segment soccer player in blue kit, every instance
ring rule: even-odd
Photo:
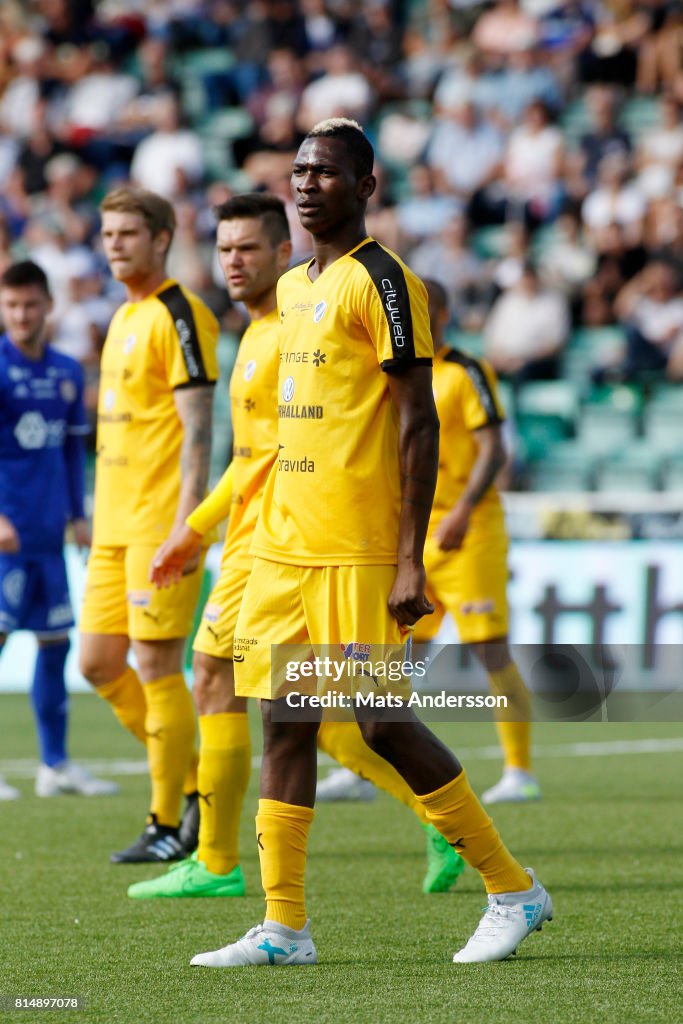
[[[71,521],[78,546],[89,544],[89,532],[83,509],[84,437],[88,430],[83,403],[83,375],[78,363],[47,345],[47,320],[52,304],[46,275],[38,265],[27,260],[9,267],[0,279],[0,315],[5,333],[0,336],[0,652],[10,632],[29,630],[37,637],[38,651],[31,693],[37,726],[41,761],[36,778],[35,793],[43,798],[60,794],[105,795],[118,791],[117,784],[92,777],[85,769],[69,761],[66,746],[68,702],[63,674],[69,646],[68,632],[73,623],[63,551],[65,525]],[[0,778],[0,799],[15,799],[20,792]]]

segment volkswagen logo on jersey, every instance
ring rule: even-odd
[[[250,381],[253,377],[257,368],[257,364],[255,360],[251,359],[247,363],[244,369],[243,378],[246,382]]]
[[[136,335],[132,334],[125,339],[123,345],[124,352],[127,354],[131,352],[136,342]]]
[[[322,300],[316,304],[313,315],[313,319],[315,323],[319,323],[324,315],[328,307],[326,301]]]
[[[290,376],[285,379],[283,386],[282,397],[285,402],[290,402],[293,397],[294,393],[294,378]]]
[[[104,395],[103,404],[105,410],[110,411],[113,409],[115,402],[115,393],[112,389],[108,389]]]
[[[43,448],[46,444],[48,433],[48,426],[40,412],[28,412],[23,414],[15,426],[14,433],[18,443],[24,449],[33,450]]]

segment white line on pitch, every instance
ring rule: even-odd
[[[683,752],[683,738],[672,737],[631,740],[584,742],[570,744],[540,745],[533,748],[535,758],[559,758],[592,757]],[[96,774],[111,775],[145,775],[149,767],[144,760],[112,760],[98,759],[79,762]],[[27,778],[35,776],[37,762],[31,759],[0,760],[0,773],[15,778]],[[457,748],[458,757],[464,761],[498,759],[501,755],[499,747],[494,746],[471,748]],[[329,756],[319,753],[317,762],[322,765],[330,765],[335,763]],[[261,756],[252,757],[252,767],[261,767]]]

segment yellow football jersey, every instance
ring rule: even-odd
[[[278,283],[277,298],[281,324],[278,393],[278,457],[266,485],[251,552],[267,560],[298,565],[396,564],[400,494],[398,443],[399,416],[390,396],[387,374],[417,363],[431,364],[433,349],[429,326],[426,291],[419,279],[391,252],[369,238],[330,265],[314,282],[308,277],[308,264],[292,268]]]
[[[234,442],[231,511],[223,553],[223,562],[229,561],[232,567],[249,568],[254,561],[249,551],[266,480],[277,455],[277,394],[279,359],[278,335],[279,331],[279,314],[275,311],[251,323],[242,337],[230,383],[230,391]]]
[[[180,489],[180,454],[183,432],[174,401],[174,390],[180,388],[214,384],[218,376],[217,352],[218,325],[212,313],[199,298],[172,280],[166,280],[158,289],[137,303],[127,302],[113,316],[102,354],[98,415],[94,521],[94,540],[98,545],[125,545],[140,541],[159,542],[166,537],[174,521]]]
[[[435,356],[433,367],[433,385],[435,400],[441,426],[438,476],[430,524],[430,532],[456,503],[465,487],[478,454],[478,446],[472,432],[485,426],[503,423],[504,413],[498,397],[495,373],[488,363],[473,358],[460,351],[443,347]],[[479,519],[490,513],[502,513],[502,506],[496,487],[492,485],[475,507],[473,515]]]

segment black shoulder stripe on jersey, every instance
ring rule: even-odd
[[[453,349],[445,357],[444,361],[458,364],[464,368],[471,380],[476,390],[486,417],[486,425],[494,425],[503,422],[503,418],[498,411],[493,393],[488,379],[480,363],[474,358],[457,349]]]
[[[386,317],[392,344],[393,360],[414,362],[415,351],[412,316],[409,293],[403,268],[395,258],[375,241],[369,241],[351,256],[365,267],[380,297]]]
[[[178,337],[189,379],[188,385],[209,383],[200,345],[194,315],[190,304],[179,285],[175,284],[158,293],[157,297],[167,308],[172,318]]]

